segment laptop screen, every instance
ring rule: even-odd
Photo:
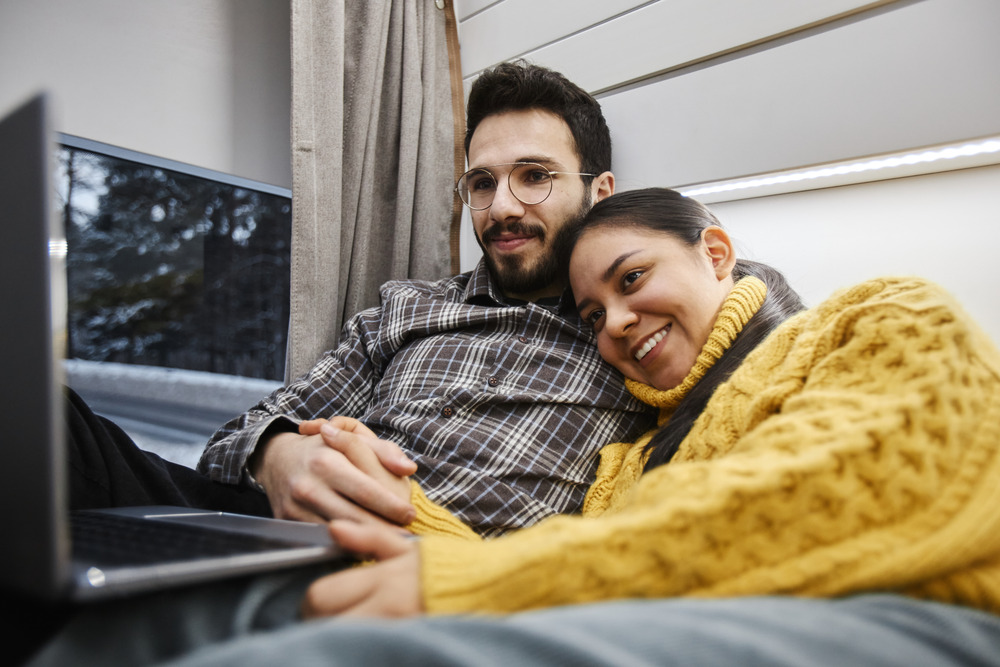
[[[63,442],[63,422],[60,409],[66,318],[65,237],[52,213],[52,163],[54,155],[49,128],[48,101],[41,94],[0,120],[0,255],[0,280],[6,325],[0,328],[0,410],[2,414],[2,458],[6,467],[4,483],[0,484],[0,527],[5,543],[0,552],[0,587],[38,594],[40,586],[53,596],[69,576],[66,556],[69,546],[65,514],[66,501],[64,461],[56,452]]]

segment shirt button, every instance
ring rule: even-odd
[[[517,340],[522,343],[528,343],[528,338],[524,336],[518,336]]]
[[[445,417],[452,417],[455,413],[454,409],[449,406],[445,406],[441,411],[441,415]]]
[[[500,382],[498,378],[494,376],[495,377],[490,377],[487,382],[489,386],[494,387],[498,386]]]

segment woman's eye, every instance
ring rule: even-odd
[[[601,318],[603,317],[604,311],[600,310],[594,310],[589,313],[584,317],[584,321],[592,327],[596,327]]]
[[[632,285],[635,281],[639,279],[643,272],[638,270],[634,271],[631,271],[625,274],[622,279],[623,286],[627,287]]]

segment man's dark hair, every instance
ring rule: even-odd
[[[556,71],[522,61],[502,63],[481,73],[472,86],[467,105],[467,130],[465,140],[465,150],[467,156],[474,132],[482,120],[489,116],[505,112],[538,109],[554,113],[566,122],[574,139],[576,151],[581,160],[580,171],[598,174],[611,169],[611,144],[610,133],[598,102],[588,93]]]

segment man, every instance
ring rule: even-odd
[[[626,393],[619,375],[599,359],[589,331],[578,320],[572,300],[562,298],[567,285],[557,252],[569,229],[599,200],[613,193],[610,135],[597,101],[557,73],[529,64],[504,64],[480,75],[469,94],[466,148],[470,169],[459,181],[458,190],[469,208],[484,260],[472,273],[439,282],[397,281],[382,287],[382,306],[360,313],[346,324],[339,347],[325,355],[307,375],[280,390],[219,430],[206,448],[198,468],[214,480],[228,484],[252,483],[265,490],[276,517],[320,521],[340,517],[359,518],[358,503],[401,524],[410,516],[407,501],[380,492],[356,467],[358,454],[334,449],[351,435],[342,430],[304,436],[297,431],[300,421],[339,415],[358,419],[381,439],[399,444],[418,466],[417,477],[426,493],[485,535],[495,535],[554,514],[577,511],[595,470],[597,450],[606,443],[626,439],[650,425],[649,414]],[[393,472],[406,473],[408,468],[388,465]]]
[[[554,514],[577,511],[593,478],[599,449],[610,442],[632,440],[652,425],[653,415],[626,392],[621,375],[599,358],[590,330],[579,321],[572,298],[566,298],[565,268],[556,260],[567,231],[598,200],[614,193],[610,136],[598,102],[562,76],[539,66],[506,63],[483,73],[469,92],[466,149],[470,170],[456,186],[468,207],[485,260],[471,273],[438,282],[396,281],[382,287],[382,306],[359,313],[346,324],[339,347],[323,356],[311,371],[223,427],[209,443],[196,471],[142,453],[117,426],[95,415],[72,391],[66,405],[71,437],[71,505],[76,508],[116,505],[172,504],[306,520],[386,518],[400,525],[412,519],[408,482],[402,480],[399,498],[372,479],[398,482],[415,468],[391,443],[397,443],[417,465],[415,475],[425,493],[484,535],[497,535]],[[299,435],[299,424],[333,417],[322,433]]]
[[[313,521],[382,517],[401,525],[413,518],[406,483],[399,478],[414,472],[426,494],[487,536],[526,526],[552,514],[578,511],[594,473],[598,449],[609,442],[630,440],[652,424],[652,414],[626,392],[620,375],[599,358],[588,327],[582,325],[566,292],[565,270],[556,257],[566,233],[596,201],[614,193],[610,135],[597,101],[556,72],[525,63],[501,65],[480,75],[469,94],[466,148],[470,169],[456,187],[470,209],[484,259],[473,272],[437,282],[397,281],[382,286],[382,306],[359,313],[344,326],[341,342],[307,373],[223,427],[210,441],[197,468],[204,476],[131,450],[88,452],[109,438],[76,437],[88,445],[73,480],[131,480],[124,494],[72,490],[74,506],[170,503],[249,513],[274,513],[277,517]],[[95,419],[77,399],[70,410],[86,428],[70,429],[88,436]],[[301,422],[336,417],[321,433],[299,434]],[[399,494],[388,493],[376,479],[395,484]],[[112,441],[124,439],[111,424]],[[411,461],[387,443],[398,443]]]

